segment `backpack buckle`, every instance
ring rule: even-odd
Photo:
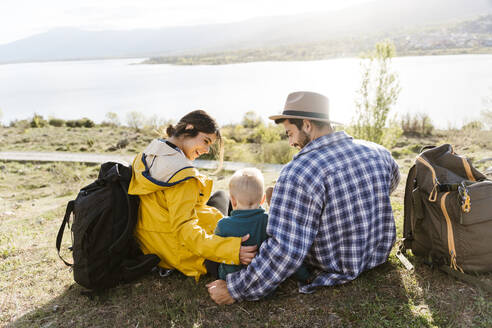
[[[469,213],[471,210],[471,200],[469,195],[468,190],[463,182],[462,182],[460,186],[458,188],[459,194],[461,198],[461,208],[464,213]]]

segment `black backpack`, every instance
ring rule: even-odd
[[[118,163],[108,162],[101,165],[98,179],[80,190],[75,200],[70,201],[67,205],[66,212],[57,236],[56,243],[58,254],[65,264],[72,267],[75,281],[79,284],[89,289],[98,290],[112,287],[121,282],[129,282],[152,270],[160,261],[159,257],[154,254],[143,255],[133,235],[138,216],[139,196],[128,195],[128,188],[132,174],[131,167]],[[67,262],[60,256],[60,248],[66,224],[70,225],[71,212],[73,215],[73,222],[71,227],[72,241],[73,265]]]

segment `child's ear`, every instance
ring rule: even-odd
[[[237,206],[237,201],[235,197],[231,195],[230,196],[230,200],[233,208],[236,208]]]
[[[263,205],[266,199],[266,194],[263,194],[263,196],[260,202],[260,205]]]

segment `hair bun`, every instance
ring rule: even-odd
[[[176,131],[175,127],[171,124],[166,128],[166,133],[168,137],[172,137],[175,133]]]

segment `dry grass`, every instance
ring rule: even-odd
[[[353,282],[340,286],[320,289],[313,295],[299,295],[295,281],[287,280],[271,298],[257,302],[244,302],[227,307],[216,306],[209,298],[204,285],[212,279],[206,277],[198,283],[177,273],[165,278],[150,274],[133,283],[122,285],[100,294],[87,296],[80,293],[85,290],[73,282],[72,273],[58,258],[54,245],[57,231],[63,215],[66,202],[74,197],[77,191],[96,177],[98,166],[64,163],[32,163],[0,162],[0,325],[12,327],[199,327],[463,327],[492,327],[492,302],[490,296],[474,287],[458,281],[421,263],[418,258],[410,257],[416,268],[412,273],[404,269],[392,253],[387,263],[364,274]],[[484,140],[464,140],[464,135],[436,137],[435,144],[444,141],[456,144],[456,152],[470,155],[477,159],[492,157],[492,142],[485,147],[479,144]],[[400,235],[403,212],[403,192],[405,177],[415,153],[400,156],[399,162],[403,170],[402,182],[392,198],[398,229]],[[415,147],[415,141],[402,139],[401,149]],[[217,188],[225,189],[226,176],[216,177]],[[30,148],[18,143],[16,150],[39,149],[40,145]],[[268,185],[277,177],[274,173],[265,177]],[[64,249],[69,245],[68,232],[65,236]],[[46,139],[55,140],[62,135],[50,136]],[[491,280],[491,275],[484,275],[482,279]],[[0,130],[0,136],[11,133]],[[95,141],[107,139],[94,136]],[[490,161],[481,167],[492,166]],[[70,254],[65,250],[65,254],[70,260]],[[5,140],[1,144],[4,151]]]

